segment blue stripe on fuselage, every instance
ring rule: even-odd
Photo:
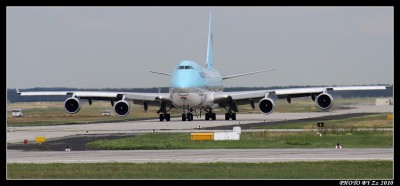
[[[172,75],[170,86],[172,88],[182,89],[189,88],[200,88],[215,91],[222,91],[223,89],[222,76],[214,69],[207,69],[203,68],[199,65],[192,61],[186,60],[177,64],[174,71]],[[187,68],[189,66],[192,68]]]

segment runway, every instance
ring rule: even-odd
[[[178,118],[172,118],[170,122],[160,122],[157,120],[145,120],[114,123],[81,124],[69,125],[25,127],[7,127],[7,145],[15,147],[7,149],[7,163],[83,163],[106,162],[132,162],[136,163],[155,162],[189,162],[193,163],[204,162],[269,162],[302,161],[347,160],[393,160],[393,149],[388,148],[378,149],[333,149],[288,149],[222,149],[188,150],[120,150],[116,151],[102,150],[85,150],[86,141],[98,136],[105,136],[112,138],[124,135],[135,135],[141,133],[151,133],[154,128],[159,132],[198,132],[197,126],[202,125],[202,131],[206,131],[225,128],[228,127],[230,132],[232,126],[240,124],[244,129],[255,124],[274,124],[285,121],[296,121],[300,119],[306,119],[314,121],[318,117],[344,117],[345,114],[350,117],[360,115],[351,113],[379,113],[393,112],[393,105],[388,106],[358,106],[354,108],[345,110],[336,110],[328,112],[293,113],[273,113],[269,115],[255,114],[238,114],[236,122],[231,120],[227,121],[223,120],[222,115],[217,116],[217,121],[204,121],[203,118],[197,118],[193,121],[189,122],[183,122]],[[35,139],[36,136],[45,136],[47,146],[43,144],[44,148],[38,151]],[[82,149],[75,148],[68,152],[62,150],[69,144],[67,143],[82,143]],[[28,139],[29,145],[22,144],[24,139]],[[29,150],[28,146],[37,150]],[[11,149],[21,149],[19,150],[9,150]],[[88,130],[89,134],[85,134]]]
[[[150,133],[154,130],[166,132],[189,132],[196,131],[199,125],[204,129],[209,128],[214,130],[223,126],[229,126],[229,129],[225,128],[220,130],[232,130],[232,126],[237,126],[239,125],[246,129],[246,124],[251,124],[263,122],[267,123],[304,119],[309,119],[318,117],[339,115],[355,113],[382,113],[393,112],[393,105],[389,105],[385,106],[351,106],[351,109],[335,110],[327,112],[286,113],[273,113],[268,115],[258,114],[237,114],[237,121],[225,120],[223,115],[217,115],[217,121],[205,121],[204,118],[194,118],[194,121],[187,122],[189,121],[182,122],[180,118],[171,118],[171,122],[160,122],[156,119],[132,121],[113,123],[77,124],[69,125],[45,126],[19,127],[7,127],[7,143],[22,143],[26,139],[30,142],[34,142],[36,136],[45,136],[46,140],[76,135],[85,134],[87,131],[91,134],[107,134],[128,133],[132,134],[137,133]]]
[[[109,162],[124,162],[137,163],[156,162],[189,163],[212,162],[276,162],[299,161],[320,161],[351,160],[355,161],[378,160],[389,160],[393,161],[393,149],[389,148],[363,149],[353,148],[355,149],[335,149],[330,149],[213,149],[191,150],[136,150],[90,151],[33,151],[25,152],[10,150],[7,151],[7,163],[86,163]]]

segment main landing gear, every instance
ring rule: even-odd
[[[236,112],[238,112],[237,106],[236,103],[235,103],[231,101],[229,104],[229,109],[227,109],[224,105],[220,105],[228,112],[226,113],[225,114],[225,120],[230,120],[228,119],[236,120]]]
[[[172,104],[168,111],[166,109],[166,103],[162,102],[160,108],[157,112],[159,114],[159,118],[160,122],[164,121],[165,118],[166,121],[170,121],[170,114],[166,113],[173,107]]]
[[[225,120],[230,120],[228,119],[236,120],[236,113],[231,113],[233,112],[229,113],[225,113]]]
[[[165,119],[166,121],[170,121],[170,114],[159,114],[159,118],[161,122],[162,121]]]
[[[205,114],[205,120],[210,120],[208,119],[216,120],[216,114],[212,112],[212,109],[205,109],[206,113]]]

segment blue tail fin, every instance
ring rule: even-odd
[[[209,29],[208,38],[207,54],[206,67],[208,69],[213,68],[213,52],[212,54],[213,48],[213,44],[212,27],[212,16],[210,11]]]

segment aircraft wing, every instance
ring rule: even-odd
[[[249,104],[249,101],[258,101],[262,99],[270,96],[275,95],[280,99],[288,98],[305,97],[309,96],[314,97],[313,99],[320,94],[328,91],[328,90],[332,91],[365,90],[385,90],[387,86],[345,86],[341,87],[321,87],[299,88],[277,89],[264,90],[250,91],[226,92],[214,92],[214,102],[217,103],[223,104],[224,102],[228,102],[234,100],[238,105],[245,104]]]
[[[122,100],[120,99],[132,100],[138,104],[145,102],[155,102],[159,103],[161,101],[169,103],[171,102],[170,98],[168,93],[150,93],[128,92],[112,92],[90,91],[44,91],[24,92],[20,92],[17,88],[17,93],[23,96],[64,96],[68,95],[76,97],[81,99],[102,100]]]

